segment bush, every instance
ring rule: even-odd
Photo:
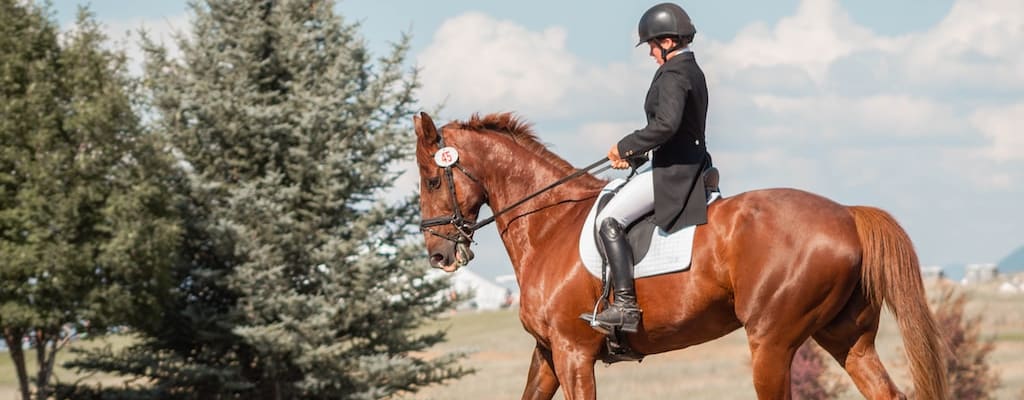
[[[809,339],[798,349],[791,366],[791,391],[794,399],[820,400],[837,398],[847,390],[847,384],[839,375],[828,373],[827,364],[828,359],[818,347],[812,345]]]
[[[989,367],[987,358],[994,348],[994,338],[983,336],[980,330],[980,316],[969,317],[965,315],[966,296],[951,286],[940,287],[938,294],[932,301],[932,306],[940,331],[943,332],[951,353],[947,358],[947,371],[952,392],[952,398],[962,400],[975,400],[994,399],[994,392],[1000,385],[998,373]]]

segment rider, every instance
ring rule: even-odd
[[[645,127],[625,136],[609,150],[608,156],[614,168],[637,167],[645,161],[636,159],[653,149],[652,170],[638,174],[626,184],[598,215],[599,226],[598,231],[605,257],[609,264],[614,293],[613,303],[590,323],[595,329],[607,334],[618,328],[626,332],[636,332],[641,318],[641,311],[636,302],[633,273],[633,255],[624,233],[626,227],[654,208],[654,222],[667,234],[687,226],[705,224],[708,219],[702,172],[712,164],[705,145],[705,122],[708,105],[708,93],[704,75],[688,46],[693,40],[696,30],[686,12],[677,4],[663,3],[654,6],[645,12],[639,22],[639,45],[646,43],[650,48],[650,54],[660,66],[654,76],[644,104],[647,122]]]

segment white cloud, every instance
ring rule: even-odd
[[[744,29],[729,43],[712,42],[708,52],[711,58],[709,74],[716,77],[712,80],[728,79],[750,68],[764,67],[791,66],[803,71],[816,82],[821,83],[825,80],[830,64],[836,60],[857,51],[869,48],[893,49],[902,39],[892,39],[875,36],[870,30],[855,24],[835,0],[804,0],[798,9],[796,15],[781,19],[773,28],[758,22]]]
[[[991,142],[985,153],[997,161],[1024,160],[1024,109],[1024,102],[1012,105],[979,109],[970,116],[970,120]]]
[[[1021,47],[1024,40],[1024,2],[1017,0],[958,0],[944,19],[932,29],[914,37],[913,41],[907,49],[906,75],[909,80],[922,84],[944,84],[1002,90],[1009,89],[1019,90],[1024,88],[1024,52]]]
[[[515,111],[535,121],[547,118],[577,118],[585,114],[607,119],[610,113],[619,116],[630,111],[642,117],[642,98],[656,67],[646,55],[637,50],[631,60],[603,65],[589,64],[579,59],[566,45],[567,30],[556,26],[535,32],[513,22],[474,12],[457,16],[445,21],[434,35],[431,42],[418,56],[423,86],[419,95],[425,104],[444,104],[446,113],[464,117],[475,112],[486,113],[504,111]]]
[[[479,13],[469,13],[447,20],[435,34],[433,41],[419,56],[419,63],[422,67],[423,86],[420,97],[428,104],[444,103],[450,112],[466,115],[474,112],[517,111],[528,115],[541,113],[548,115],[564,107],[563,102],[578,61],[565,47],[566,33],[565,28],[553,27],[536,33],[509,21],[501,21]]]

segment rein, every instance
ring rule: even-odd
[[[567,182],[571,180],[579,177],[607,162],[608,158],[603,158],[587,166],[574,172],[574,173],[562,178],[535,192],[523,198],[495,213],[491,216],[473,226],[473,231],[493,222],[497,217],[510,211],[516,207],[538,196],[543,193]]]
[[[457,168],[479,186],[483,187],[481,181],[460,165],[456,151],[454,158],[445,166],[438,160],[438,166],[443,169],[452,203],[453,214],[449,217],[437,217],[423,220],[420,224],[420,230],[456,243],[468,243],[472,242],[471,236],[479,229],[495,221],[497,217],[506,213],[549,190],[581,176],[607,162],[608,158],[603,158],[530,194],[494,213],[490,217],[478,222],[467,221],[459,207],[456,195],[452,168]],[[430,228],[445,225],[452,225],[459,235],[445,235],[437,232]],[[437,132],[439,148],[438,154],[446,149],[441,132]]]

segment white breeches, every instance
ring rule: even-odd
[[[615,219],[624,227],[628,226],[642,216],[651,211],[654,207],[653,171],[649,168],[647,171],[639,173],[627,182],[599,213],[594,226],[600,226],[601,222],[610,217]]]

